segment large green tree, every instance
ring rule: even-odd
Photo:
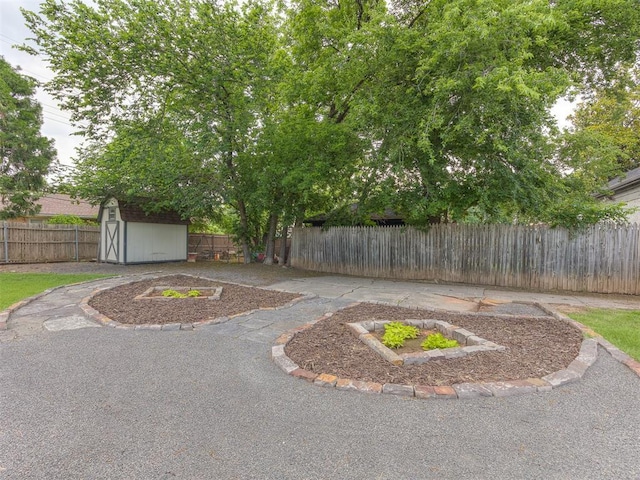
[[[41,5],[40,15],[25,11],[28,24],[56,75],[47,87],[72,114],[72,120],[84,126],[82,132],[89,141],[88,149],[80,153],[81,184],[99,186],[118,184],[115,193],[121,196],[154,199],[149,205],[173,206],[187,216],[198,213],[217,200],[234,208],[238,217],[237,233],[244,246],[245,259],[250,259],[249,244],[251,232],[251,199],[256,187],[254,174],[256,158],[252,154],[269,101],[272,76],[271,60],[276,50],[277,18],[267,2],[222,3],[202,1],[102,0],[93,5],[48,0]]]
[[[22,74],[2,57],[0,57],[0,199],[2,203],[0,210],[0,218],[13,218],[37,213],[38,207],[35,202],[42,192],[46,183],[45,178],[55,158],[56,153],[53,147],[53,141],[41,135],[42,117],[42,109],[35,98],[36,80]]]
[[[588,209],[590,222],[613,214],[595,206],[583,179],[593,179],[593,169],[559,151],[551,106],[566,92],[602,88],[616,79],[619,63],[635,58],[640,26],[635,0],[560,0],[556,2],[497,0],[394,0],[298,0],[283,2],[278,12],[268,0],[238,3],[201,0],[97,0],[93,5],[46,0],[39,13],[24,12],[40,53],[44,53],[56,75],[48,86],[83,128],[90,145],[80,154],[80,184],[103,195],[107,189],[129,197],[154,196],[156,205],[177,207],[186,215],[206,213],[220,204],[232,207],[247,260],[250,243],[271,245],[278,223],[285,226],[308,214],[357,201],[365,211],[394,207],[413,223],[464,219],[543,221],[569,223]]]
[[[620,68],[621,75],[619,79],[611,85],[595,90],[578,105],[572,117],[573,127],[570,138],[576,143],[588,144],[591,150],[615,153],[615,165],[621,170],[627,170],[640,166],[640,67],[635,66],[627,69]]]
[[[325,103],[327,121],[348,121],[370,142],[355,199],[375,210],[392,205],[415,224],[446,219],[465,220],[471,211],[489,220],[510,219],[553,221],[554,206],[572,195],[573,215],[578,216],[583,206],[600,210],[604,219],[611,216],[606,207],[598,208],[586,190],[567,174],[571,169],[555,151],[555,121],[548,111],[560,96],[573,89],[594,88],[609,84],[618,74],[618,62],[636,56],[640,22],[635,2],[543,1],[516,2],[504,0],[436,0],[429,2],[397,1],[387,11],[385,2],[371,1],[337,2],[302,0],[293,3],[292,15],[297,44],[298,63],[303,64],[310,93]]]

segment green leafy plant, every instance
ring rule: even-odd
[[[389,348],[399,348],[403,346],[406,339],[412,339],[417,338],[419,331],[416,327],[398,322],[391,322],[385,325],[385,332],[382,338],[382,343]]]
[[[177,291],[173,289],[169,289],[162,291],[162,296],[169,298],[192,298],[201,296],[201,292],[198,290],[190,290],[186,293],[182,293]]]
[[[421,345],[421,347],[425,350],[442,349],[451,348],[459,346],[459,343],[455,340],[445,338],[442,333],[433,333],[435,334],[428,335]]]
[[[187,298],[187,294],[184,294],[172,289],[167,289],[162,292],[162,296],[164,297],[171,298]]]

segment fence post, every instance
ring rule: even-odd
[[[75,259],[78,263],[79,259],[79,237],[78,226],[76,223],[75,228]]]
[[[8,224],[5,220],[3,223],[4,237],[4,253],[5,263],[9,263],[8,241]]]

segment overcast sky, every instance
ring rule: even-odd
[[[20,66],[23,73],[43,82],[51,79],[53,75],[42,60],[15,49],[12,45],[24,43],[31,33],[25,25],[24,19],[20,11],[20,7],[33,11],[39,11],[40,0],[0,0],[0,53],[13,67]],[[60,162],[65,165],[72,165],[71,159],[75,154],[75,147],[79,145],[81,138],[72,135],[74,130],[70,125],[68,113],[61,111],[57,106],[57,102],[40,88],[37,93],[37,98],[43,108],[44,123],[42,129],[42,134],[54,140]]]
[[[21,66],[22,72],[43,82],[51,79],[53,75],[48,69],[46,63],[38,57],[34,57],[15,49],[12,45],[24,43],[31,33],[25,25],[23,16],[20,11],[20,7],[33,11],[39,11],[40,0],[0,0],[0,54],[13,66]],[[54,139],[59,161],[64,165],[72,165],[72,159],[75,155],[75,149],[81,142],[80,138],[72,135],[74,130],[69,121],[68,113],[61,111],[57,106],[57,102],[40,88],[36,96],[43,107],[44,122],[42,130],[42,135]],[[570,109],[568,102],[560,102],[553,110],[556,115],[561,126],[567,125],[565,119]]]

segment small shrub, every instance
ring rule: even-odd
[[[455,340],[449,339],[444,337],[441,333],[433,333],[435,334],[428,335],[421,345],[424,350],[443,349],[456,347],[460,344]]]
[[[190,290],[187,294],[188,297],[199,297],[201,294],[201,292],[197,290]]]
[[[162,296],[164,297],[173,298],[187,298],[187,294],[184,294],[172,289],[167,289],[162,292]]]
[[[417,338],[419,332],[418,328],[398,322],[391,322],[385,325],[385,332],[382,338],[382,343],[389,348],[399,348],[403,346],[406,339],[412,339]]]

